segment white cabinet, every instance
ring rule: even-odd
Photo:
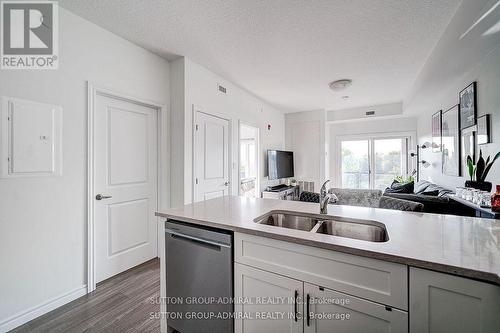
[[[276,199],[283,200],[294,200],[298,199],[299,195],[299,186],[286,186],[277,191],[263,191],[262,194],[262,198]]]
[[[500,286],[493,285],[451,275],[415,268],[410,268],[410,332],[414,333],[423,332],[456,333],[465,332],[469,333],[478,332],[484,333],[500,331]]]
[[[235,297],[288,297],[293,300],[296,290],[300,303],[297,312],[300,316],[296,322],[293,316],[285,320],[266,320],[244,319],[235,322],[236,333],[261,332],[303,332],[307,333],[356,332],[373,332],[448,333],[472,332],[485,333],[500,332],[500,286],[418,268],[367,258],[245,234],[235,233]],[[269,305],[265,304],[239,305],[235,307],[240,313],[275,312],[294,313],[294,301],[285,304]]]
[[[329,333],[334,332],[339,333],[356,332],[389,333],[408,332],[408,313],[376,303],[307,283],[304,283],[304,333]]]
[[[404,333],[408,331],[408,314],[403,311],[366,300],[266,271],[235,263],[235,311],[238,316],[235,322],[235,333],[264,332],[323,333],[340,332]]]
[[[260,333],[265,332],[288,333],[298,333],[303,331],[302,314],[302,304],[299,302],[303,294],[303,283],[299,281],[239,264],[235,263],[235,313],[240,315],[241,318],[235,318],[235,332],[240,333]]]

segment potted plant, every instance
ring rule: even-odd
[[[494,158],[490,162],[490,156],[487,157],[486,162],[482,156],[482,151],[480,150],[479,158],[474,166],[471,156],[467,156],[467,167],[470,180],[465,182],[465,187],[468,187],[490,192],[492,188],[492,182],[486,182],[485,180],[490,170],[496,159],[500,157],[500,152],[497,153]]]
[[[401,184],[405,184],[409,183],[414,182],[414,178],[413,174],[407,177],[400,175],[395,177],[394,180],[395,181]]]

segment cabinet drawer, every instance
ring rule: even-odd
[[[380,304],[369,301],[345,294],[306,283],[304,286],[305,303],[304,307],[304,333],[333,332],[338,333],[349,332],[400,333],[408,333],[408,313],[397,309],[393,309]]]
[[[408,308],[407,285],[407,267],[403,265],[326,250],[257,236],[235,233],[234,238],[235,261],[241,263],[301,280],[331,289],[405,310]]]

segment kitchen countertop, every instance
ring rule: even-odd
[[[160,217],[265,237],[387,261],[394,262],[480,280],[500,285],[500,221],[496,220],[446,215],[398,211],[374,208],[334,205],[329,205],[329,216],[333,216],[372,220],[385,224],[389,238],[387,242],[372,242],[296,230],[266,225],[257,224],[253,220],[273,210],[282,210],[316,214],[319,212],[319,204],[271,199],[258,199],[230,196],[182,206],[155,213]]]

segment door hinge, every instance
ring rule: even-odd
[[[195,184],[198,184],[198,178],[195,178]]]
[[[195,126],[195,130],[198,131],[199,129],[199,127],[197,123]]]

